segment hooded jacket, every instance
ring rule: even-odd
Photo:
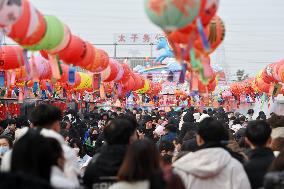
[[[180,175],[187,189],[203,189],[207,188],[214,189],[250,189],[251,187],[247,176],[242,165],[236,160],[225,150],[221,148],[207,148],[188,154],[173,164],[174,169],[176,173]]]

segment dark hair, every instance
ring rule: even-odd
[[[175,148],[174,144],[172,142],[166,141],[161,141],[159,145],[159,152],[161,152],[165,150],[167,152],[174,152]]]
[[[284,116],[280,116],[275,114],[273,114],[267,121],[272,128],[274,128],[283,127],[284,125]]]
[[[183,140],[177,137],[172,141],[179,144],[182,144],[183,142]]]
[[[247,113],[248,114],[254,114],[254,110],[253,109],[249,109]]]
[[[111,120],[104,129],[103,133],[104,135],[104,137],[108,145],[113,145],[117,144],[122,145],[127,145],[129,142],[130,137],[133,135],[138,125],[128,119],[123,117],[118,117],[118,118]]]
[[[173,156],[168,154],[166,154],[161,157],[161,161],[166,165],[171,165],[172,163]]]
[[[265,114],[262,110],[261,112],[260,110],[259,115],[265,115]]]
[[[149,115],[145,115],[142,119],[145,125],[147,122],[153,121],[153,118]]]
[[[228,134],[226,133],[228,132],[220,121],[214,120],[214,119],[210,117],[211,118],[207,118],[200,122],[199,125],[197,133],[204,141],[205,143],[212,142],[220,142],[225,139]]]
[[[31,119],[31,121],[35,127],[48,128],[50,128],[51,125],[57,121],[60,121],[62,118],[62,114],[60,109],[51,105],[45,104],[41,104],[37,106],[36,106],[34,110],[32,111],[30,121]]]
[[[7,125],[17,124],[15,123],[17,123],[15,119],[7,119]]]
[[[241,124],[241,122],[239,118],[238,118],[234,120],[233,123],[234,125],[239,124]]]
[[[177,132],[177,129],[175,125],[173,124],[167,124],[166,126],[165,124],[165,128],[164,126],[165,130],[166,130],[170,132]]]
[[[242,116],[239,117],[240,122],[246,122],[246,117],[242,115]]]
[[[265,114],[261,114],[261,116],[260,114],[258,118],[261,120],[266,120],[266,115]]]
[[[249,122],[246,131],[246,136],[249,141],[253,144],[259,147],[263,146],[266,144],[270,137],[272,130],[267,122],[260,120],[256,120],[258,121],[253,121]]]
[[[11,172],[16,173],[22,173],[27,174],[31,176],[43,179],[49,182],[50,180],[51,168],[53,165],[57,165],[57,160],[63,156],[63,151],[59,143],[55,139],[51,138],[46,138],[40,135],[39,132],[32,129],[30,129],[24,136],[17,141],[15,145],[12,153]]]
[[[236,120],[237,119],[236,116],[233,116],[229,119],[232,120]]]
[[[0,135],[0,139],[4,139],[8,142],[10,150],[12,147],[13,149],[13,141],[11,137],[4,135]]]
[[[282,150],[278,156],[274,160],[269,168],[269,172],[273,172],[284,171],[284,151]]]
[[[188,130],[184,136],[182,140],[185,141],[187,141],[195,138],[197,133],[197,131],[195,130]]]
[[[194,122],[195,120],[192,112],[188,112],[184,115],[183,120],[185,123],[188,122]]]
[[[143,139],[145,140],[140,140],[136,141],[131,145],[129,147],[127,151],[123,162],[118,173],[118,180],[122,181],[133,182],[137,181],[150,180],[151,184],[151,189],[155,188],[152,181],[158,177],[156,177],[157,173],[161,172],[159,161],[160,160],[158,151],[154,143],[147,139]]]

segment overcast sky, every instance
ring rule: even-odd
[[[284,56],[284,0],[220,0],[221,4],[218,13],[225,22],[227,32],[225,40],[223,44],[213,56],[212,61],[225,67],[233,74],[237,69],[242,68],[252,75],[254,75],[262,68],[269,63],[280,61]],[[161,30],[150,22],[144,13],[143,0],[47,0],[30,0],[39,10],[45,14],[51,14],[57,16],[72,29],[72,32],[93,43],[113,43],[114,33],[159,33]],[[135,53],[139,56],[149,56],[149,47],[135,51],[135,47],[119,47],[118,52],[118,56],[127,56],[131,53]],[[100,46],[108,51],[112,57],[113,52],[113,48],[106,46]]]

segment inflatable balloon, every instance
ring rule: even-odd
[[[173,1],[167,0],[145,0],[145,8],[147,16],[149,17],[152,22],[160,27],[165,31],[173,31],[180,28],[184,27],[192,23],[198,15],[200,10],[201,5],[201,1],[199,0],[171,0]]]
[[[2,27],[6,27],[11,25],[15,23],[20,17],[22,13],[23,5],[21,4],[23,4],[21,0],[16,1],[6,0],[1,0],[0,5],[0,28]]]
[[[72,35],[69,43],[67,47],[60,52],[59,53],[59,58],[65,62],[65,63],[70,64],[74,64],[83,60],[84,56],[86,52],[86,43],[80,38],[76,36]]]
[[[59,46],[62,41],[64,37],[64,26],[62,22],[57,18],[53,16],[45,16],[45,21],[47,25],[47,28],[44,36],[39,43],[31,46],[25,46],[26,49],[35,51],[42,50],[51,50]]]
[[[23,50],[21,47],[17,46],[6,46],[6,45],[0,47],[0,70],[7,70],[19,68],[24,65],[24,55]]]

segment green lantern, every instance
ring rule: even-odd
[[[46,32],[43,38],[38,44],[31,46],[25,46],[26,49],[34,51],[45,50],[50,50],[56,48],[61,42],[64,38],[64,26],[62,22],[57,18],[53,16],[44,16],[47,26]]]
[[[199,14],[200,9],[201,5],[201,0],[145,0],[145,7],[146,13],[152,22],[160,27],[165,31],[173,31],[186,26],[192,23],[196,19]]]

